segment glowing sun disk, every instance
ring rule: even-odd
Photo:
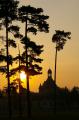
[[[24,71],[21,71],[20,75],[20,79],[23,80],[27,79],[26,78],[26,75]]]

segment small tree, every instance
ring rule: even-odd
[[[71,33],[70,32],[66,32],[58,30],[54,31],[57,32],[53,35],[52,40],[53,41],[51,42],[56,43],[56,45],[55,50],[56,48],[55,57],[55,67],[54,71],[55,69],[54,74],[55,88],[55,113],[56,111],[56,76],[57,62],[57,52],[63,49],[64,46],[67,40],[71,38],[70,37]]]

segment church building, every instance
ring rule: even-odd
[[[43,94],[47,93],[46,94],[54,93],[55,83],[52,77],[52,71],[53,70],[49,69],[47,74],[48,74],[47,80],[45,81],[44,82],[42,86],[40,83],[39,92],[40,93],[45,93]],[[57,89],[58,89],[57,85],[56,88]]]

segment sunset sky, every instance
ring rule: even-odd
[[[43,44],[44,46],[44,51],[41,56],[44,60],[42,64],[41,65],[43,68],[43,74],[35,77],[31,77],[30,80],[30,90],[33,91],[38,91],[38,88],[41,82],[41,85],[47,78],[47,72],[50,67],[52,70],[52,78],[54,75],[54,67],[55,45],[56,44],[52,43],[52,37],[55,32],[55,30],[59,30],[70,31],[71,33],[71,40],[68,40],[64,47],[64,49],[59,52],[58,53],[57,70],[57,85],[61,87],[63,87],[68,86],[66,87],[71,88],[74,86],[79,86],[79,0],[20,0],[20,5],[30,5],[37,8],[39,7],[43,8],[44,12],[43,12],[44,14],[49,16],[49,21],[48,19],[49,27],[49,33],[39,33],[35,36],[36,35],[29,34],[29,36],[32,40],[36,41],[37,44]],[[0,88],[5,82],[2,83],[0,80]],[[22,23],[21,28],[22,26],[21,32],[24,30],[23,25]],[[1,74],[0,77],[1,79]],[[22,48],[21,49],[22,51]]]

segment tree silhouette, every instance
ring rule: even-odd
[[[10,76],[15,75],[18,71],[19,73],[19,78],[17,79],[16,77],[17,82],[18,81],[19,95],[19,102],[18,100],[19,106],[19,116],[21,119],[22,115],[22,108],[21,99],[22,95],[21,97],[22,92],[21,88],[22,88],[21,82],[22,83],[20,79],[20,74],[22,69],[23,70],[21,66],[21,62],[23,58],[22,57],[20,53],[19,44],[18,46],[18,50],[19,54],[15,57],[13,58],[13,62],[14,62],[18,61],[19,65],[18,63],[18,67],[14,68],[13,67],[10,71]],[[19,34],[18,33],[18,35],[19,35]]]
[[[56,76],[57,62],[57,52],[63,49],[64,46],[67,40],[71,38],[71,36],[70,38],[71,32],[67,32],[58,30],[56,30],[55,33],[52,38],[52,42],[55,43],[56,43],[56,45],[55,50],[56,48],[55,57],[55,67],[54,71],[55,69],[54,74],[55,88],[55,107],[54,105],[55,109],[55,114],[56,112]]]
[[[18,84],[16,80],[13,80],[10,84],[10,93],[14,95],[17,94]],[[5,87],[6,92],[8,93],[8,87]]]
[[[8,98],[9,112],[9,116],[10,118],[12,113],[11,112],[11,104],[10,89],[10,81],[9,72],[9,68],[11,57],[9,54],[9,45],[13,45],[11,46],[16,47],[16,45],[14,41],[15,40],[9,39],[8,34],[10,32],[11,32],[15,35],[18,31],[18,27],[17,26],[13,26],[12,23],[12,21],[16,19],[17,17],[17,8],[18,2],[15,0],[0,0],[0,17],[1,25],[4,25],[5,29],[6,37],[6,46],[5,44],[6,48],[6,56],[1,56],[6,58],[5,59],[7,63],[6,71],[7,73],[8,87]]]
[[[28,70],[26,67],[26,55],[25,57],[26,53],[25,49],[23,53],[22,52],[22,56],[21,54],[17,55],[14,59],[14,61],[19,60],[19,66],[11,70],[10,73],[12,75],[16,74],[16,72],[19,72],[20,74],[20,71],[24,71],[30,76],[28,77],[36,75],[43,73],[41,72],[42,68],[43,67],[41,67],[37,64],[42,62],[42,59],[40,58],[39,57],[41,53],[42,51],[43,53],[42,47],[43,49],[43,45],[38,45],[34,42],[29,39],[28,40],[27,49],[28,51]],[[32,115],[31,114],[31,110],[30,95],[30,88],[28,92],[27,90],[28,94],[27,92],[28,96],[27,98],[28,102],[28,114]],[[26,38],[23,38],[21,41],[22,45],[23,43],[24,45],[25,46],[23,47],[26,48],[26,43],[25,45],[26,41]],[[20,79],[19,81],[19,95],[20,93]],[[29,89],[29,86],[28,87]],[[21,96],[20,97],[21,99]]]
[[[27,72],[29,68],[29,64],[28,60],[29,62],[28,51],[28,38],[27,33],[30,32],[31,32],[36,35],[37,31],[44,32],[48,32],[48,27],[49,29],[47,22],[46,21],[49,17],[45,15],[41,14],[43,13],[43,9],[41,8],[36,8],[29,6],[23,6],[19,8],[19,20],[23,22],[24,24],[25,22],[25,35],[24,40],[25,38],[26,39],[26,43],[25,40],[24,41],[25,43],[23,44],[27,44],[25,46],[25,52],[26,60],[26,64]],[[26,77],[27,81],[27,98],[28,112],[28,116],[30,119],[30,113],[31,115],[30,110],[29,95],[29,73],[28,71],[27,73],[27,77],[26,75],[27,79]]]
[[[25,49],[27,45],[27,51],[28,57],[27,55],[28,59],[28,63],[26,64],[28,64],[28,68],[27,68],[26,72],[28,76],[28,77],[27,81],[28,79],[27,84],[27,95],[28,109],[28,117],[31,117],[31,110],[30,95],[29,80],[29,78],[32,74],[32,76],[35,75],[41,74],[42,67],[41,67],[36,63],[41,63],[42,61],[42,59],[37,57],[42,53],[40,52],[44,51],[42,50],[43,46],[41,45],[36,45],[35,42],[31,41],[28,39],[28,44],[25,44],[26,40],[25,38],[25,43],[24,40],[23,38],[22,42],[24,42],[25,46]],[[26,63],[26,55],[25,57],[26,53],[26,48],[22,55],[24,59],[23,63]]]

